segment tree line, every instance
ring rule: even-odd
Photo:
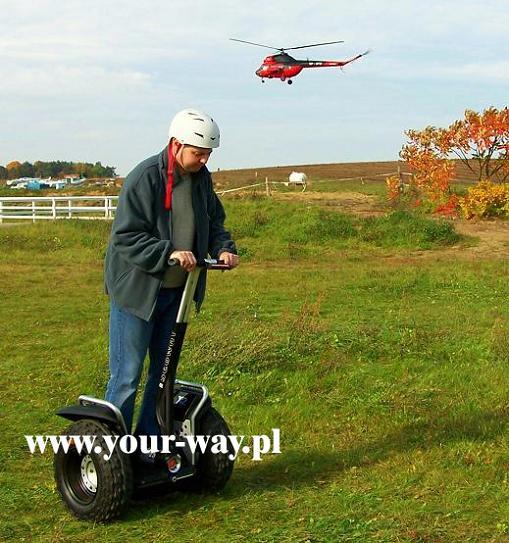
[[[72,174],[78,175],[83,178],[97,178],[112,177],[116,176],[115,167],[109,166],[103,166],[100,161],[95,163],[58,161],[37,161],[33,163],[27,162],[12,161],[5,166],[0,165],[0,179],[14,179],[22,177],[59,178]]]

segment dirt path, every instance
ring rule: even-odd
[[[509,257],[509,222],[500,220],[480,221],[469,221],[461,219],[455,221],[455,227],[457,232],[464,235],[471,236],[479,240],[477,244],[469,247],[463,247],[462,250],[467,252],[474,256]]]

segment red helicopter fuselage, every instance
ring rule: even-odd
[[[266,78],[268,79],[277,78],[283,81],[288,80],[289,84],[291,78],[297,75],[305,68],[336,67],[341,67],[358,59],[367,53],[363,53],[345,61],[303,60],[298,60],[283,52],[275,55],[267,56],[258,70],[254,73],[263,80]]]

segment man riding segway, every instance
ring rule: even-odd
[[[140,413],[134,434],[138,436],[156,436],[175,432],[182,436],[214,431],[219,434],[230,433],[226,423],[212,407],[206,388],[201,385],[176,380],[175,375],[192,299],[198,309],[203,302],[207,269],[230,269],[239,265],[235,245],[224,226],[225,212],[213,189],[211,177],[205,165],[213,149],[219,146],[219,128],[211,116],[193,109],[185,109],[176,115],[170,125],[168,144],[162,152],[141,162],[127,177],[120,194],[105,261],[105,286],[110,298],[110,341],[109,358],[110,376],[104,401],[81,395],[79,405],[61,409],[58,414],[76,422],[67,433],[83,431],[99,434],[114,433],[125,435],[131,432],[136,394],[145,356],[149,353],[150,363]],[[200,457],[186,450],[165,458],[166,466],[154,465],[155,454],[144,454],[135,462],[117,450],[107,464],[100,454],[81,452],[72,448],[67,454],[60,451],[55,457],[55,472],[58,489],[67,505],[78,518],[108,520],[118,515],[128,502],[133,486],[144,487],[163,482],[200,478],[216,489],[224,486],[231,473],[234,461],[225,454],[214,460],[207,452]],[[206,261],[208,254],[216,261]]]

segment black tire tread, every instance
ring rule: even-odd
[[[100,477],[96,496],[91,504],[84,505],[76,501],[66,487],[64,470],[65,464],[65,454],[61,450],[54,456],[54,469],[57,488],[66,506],[73,515],[82,520],[92,520],[98,522],[108,522],[121,515],[129,503],[133,489],[133,477],[131,461],[126,454],[116,448],[108,461],[103,459],[103,455],[107,448],[102,436],[114,433],[104,424],[94,419],[83,419],[75,422],[66,429],[65,435],[97,435],[95,445],[101,446],[102,450],[101,454],[91,453]]]
[[[234,461],[227,457],[235,452],[234,451],[229,441],[229,448],[227,453],[213,454],[208,446],[204,454],[201,454],[198,461],[196,475],[190,480],[186,484],[187,489],[213,493],[222,490],[230,478],[233,470]],[[203,415],[200,422],[200,434],[205,435],[230,435],[230,430],[226,422],[216,409],[210,407]]]

